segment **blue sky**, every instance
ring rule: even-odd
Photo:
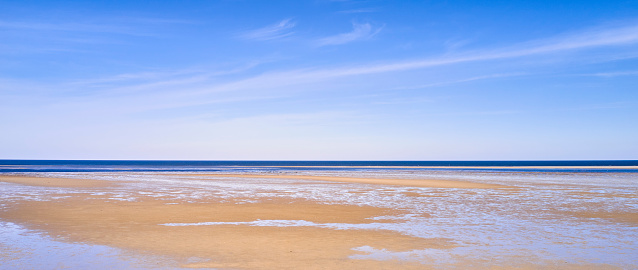
[[[0,1],[0,159],[184,159],[207,160],[541,160],[564,159],[638,159],[638,1],[465,1],[226,1]]]

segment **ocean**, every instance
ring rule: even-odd
[[[321,171],[328,170],[341,170],[360,171],[372,168],[390,170],[456,171],[488,171],[551,172],[608,172],[627,173],[636,172],[636,168],[630,168],[638,166],[638,160],[567,160],[545,161],[206,161],[132,160],[6,160],[0,160],[0,173],[47,172],[115,172],[119,171],[138,172],[217,172],[222,171],[233,172],[250,172],[268,170],[284,171],[297,170]]]

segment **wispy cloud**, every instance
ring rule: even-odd
[[[638,43],[638,24],[633,24],[624,27],[591,30],[573,34],[568,34],[549,39],[534,41],[503,48],[462,53],[435,58],[411,61],[395,62],[385,64],[371,65],[366,65],[355,67],[336,69],[329,72],[340,76],[368,74],[399,71],[471,62],[513,58],[545,54],[600,47],[634,44]]]
[[[359,40],[369,39],[377,34],[381,31],[382,27],[375,28],[368,23],[361,24],[357,23],[353,23],[353,31],[336,35],[319,39],[317,42],[318,46],[337,45],[344,44],[352,42]]]
[[[42,32],[69,32],[92,33],[103,33],[118,34],[140,36],[148,36],[149,34],[132,27],[129,25],[114,23],[105,23],[101,24],[87,23],[70,23],[62,22],[58,23],[48,22],[1,21],[0,21],[0,29]]]
[[[261,28],[253,30],[240,34],[239,37],[250,40],[270,40],[279,39],[290,36],[294,33],[292,30],[295,27],[296,23],[290,19],[285,19],[275,24],[271,25]]]
[[[461,39],[463,40],[455,39],[451,40],[445,41],[443,45],[445,46],[446,50],[451,52],[456,51],[461,48],[471,43],[471,40],[467,39]]]
[[[432,87],[442,86],[461,83],[483,80],[502,78],[513,77],[518,76],[525,75],[525,73],[505,73],[501,74],[495,74],[479,76],[470,77],[468,78],[450,81],[440,82],[433,83],[413,86],[393,88],[393,90],[401,90],[418,89]]]
[[[289,86],[303,84],[311,85],[317,82],[325,82],[333,79],[356,76],[396,72],[449,65],[492,60],[504,60],[514,58],[591,48],[638,43],[638,32],[633,32],[638,26],[629,26],[620,28],[596,31],[586,31],[580,34],[572,34],[542,41],[527,43],[498,50],[478,51],[462,54],[442,56],[442,57],[412,61],[391,62],[382,64],[369,64],[318,69],[295,69],[284,71],[270,72],[250,77],[246,77],[232,81],[216,82],[197,81],[202,83],[190,91],[181,93],[194,97],[215,93],[239,91],[252,91],[261,90],[283,91]],[[419,85],[415,87],[430,87],[449,84],[522,75],[522,73],[498,73],[500,74],[484,75],[458,80]],[[199,99],[196,103],[202,102]]]
[[[530,42],[526,44],[522,44],[508,51],[503,52],[499,57],[512,57],[536,54],[578,49],[594,47],[630,44],[638,42],[638,24],[634,24],[611,28],[600,28],[592,29],[578,33],[568,34],[549,39]],[[499,56],[497,53],[495,56]]]
[[[259,89],[266,86],[270,89],[299,84],[305,84],[345,77],[405,71],[449,65],[494,60],[502,60],[539,55],[549,55],[553,53],[566,52],[591,48],[605,47],[638,43],[638,24],[624,27],[581,32],[543,40],[530,42],[504,48],[460,53],[427,59],[393,62],[378,64],[368,64],[319,69],[297,69],[285,71],[267,73],[226,83],[211,85],[206,88],[201,88],[192,94],[199,94],[244,90],[249,89]],[[492,75],[475,77],[457,81],[418,86],[424,87],[468,81],[508,76],[515,76],[519,74],[506,74],[496,76]]]
[[[339,11],[337,13],[349,14],[360,13],[367,13],[378,12],[378,9],[374,8],[361,8],[359,9],[355,9]]]
[[[638,35],[635,31],[638,26],[632,26],[595,31],[585,31],[579,34],[572,34],[545,40],[530,42],[497,50],[476,51],[419,60],[391,62],[379,64],[365,64],[327,68],[305,69],[293,69],[256,75],[245,74],[243,68],[238,68],[234,74],[242,76],[218,77],[216,72],[175,72],[166,78],[159,73],[124,74],[110,78],[106,78],[85,82],[96,87],[104,87],[104,91],[96,91],[102,94],[111,93],[113,99],[128,101],[134,96],[139,96],[140,100],[146,100],[154,95],[153,109],[180,106],[195,106],[215,102],[227,97],[233,97],[235,91],[243,95],[247,93],[256,95],[266,93],[270,96],[286,96],[292,91],[299,91],[297,85],[305,85],[306,92],[325,88],[325,84],[333,80],[349,77],[405,71],[425,68],[492,60],[503,60],[536,55],[547,54],[591,48],[598,48],[638,43]],[[441,85],[521,75],[520,73],[498,73],[490,75],[483,75],[462,79],[418,85],[409,88],[433,87]],[[75,85],[79,89],[81,85]]]
[[[179,27],[185,24],[196,24],[192,21],[142,17],[95,17],[77,16],[79,17],[51,18],[28,18],[12,20],[0,20],[0,55],[25,54],[92,53],[104,47],[97,48],[93,45],[127,45],[136,38],[159,38],[164,37],[171,32],[173,26]]]
[[[585,74],[585,76],[607,77],[629,76],[634,76],[638,75],[638,71],[620,71],[616,72],[608,72],[589,74]]]
[[[413,104],[430,103],[435,101],[431,98],[418,98],[411,97],[407,98],[399,98],[387,99],[380,101],[375,101],[371,103],[373,104],[386,105],[398,105]]]
[[[205,70],[201,68],[197,69],[187,69],[171,71],[157,72],[146,72],[118,74],[113,76],[93,79],[78,80],[67,84],[68,88],[75,88],[84,89],[88,88],[101,89],[108,89],[108,94],[122,94],[126,95],[135,94],[144,94],[148,91],[156,92],[171,92],[173,88],[179,86],[189,88],[195,88],[211,84],[211,80],[219,80],[225,76],[241,73],[249,70],[259,65],[259,62],[251,62],[246,64],[229,69]]]

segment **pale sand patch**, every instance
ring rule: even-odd
[[[533,216],[536,219],[564,220],[577,219],[581,222],[586,222],[597,223],[601,222],[606,223],[616,223],[631,227],[638,227],[638,212],[633,212],[629,209],[609,210],[605,210],[601,207],[588,207],[595,210],[557,210],[553,209],[539,210],[529,215]]]
[[[638,198],[638,194],[633,194],[625,193],[621,194],[615,193],[601,193],[597,192],[581,191],[573,191],[568,193],[568,194],[573,195],[580,196],[608,198],[631,198],[633,199]]]
[[[0,213],[0,218],[34,229],[42,230],[59,239],[111,246],[126,249],[181,258],[184,263],[190,257],[201,257],[205,262],[184,265],[188,267],[209,267],[255,269],[326,269],[365,268],[378,269],[405,268],[424,269],[418,262],[363,260],[351,260],[348,256],[359,253],[352,248],[366,246],[393,251],[404,251],[429,248],[445,249],[455,247],[451,240],[438,238],[426,239],[404,235],[396,232],[380,230],[339,230],[307,226],[295,227],[255,227],[244,225],[180,226],[164,226],[159,224],[172,223],[226,222],[248,222],[258,220],[303,220],[318,223],[339,223],[358,224],[376,222],[369,218],[391,214],[400,214],[400,211],[384,208],[320,204],[308,201],[279,199],[262,202],[242,204],[231,202],[211,201],[199,203],[188,203],[181,201],[146,200],[135,202],[110,201],[105,199],[88,198],[87,194],[76,194],[72,197],[51,201],[22,201]]]
[[[84,179],[60,178],[37,177],[29,176],[1,175],[0,176],[0,182],[5,182],[33,186],[56,187],[102,187],[111,186],[113,182],[96,180]]]
[[[495,184],[490,184],[470,182],[469,181],[451,180],[421,179],[390,179],[368,178],[337,177],[329,176],[290,175],[280,174],[276,175],[258,174],[260,175],[242,174],[189,174],[187,175],[183,174],[180,176],[194,176],[217,177],[250,178],[286,179],[313,180],[354,183],[388,185],[418,187],[441,188],[485,189],[506,188],[516,188],[518,187]]]
[[[638,227],[638,212],[608,211],[575,211],[573,212],[565,212],[564,214],[570,215],[577,218],[606,220],[625,224],[634,227]]]
[[[601,222],[608,223],[608,222],[622,224],[631,227],[638,227],[638,212],[630,208],[620,208],[610,209],[608,203],[598,201],[586,202],[595,196],[590,195],[593,194],[602,195],[598,193],[588,192],[565,192],[564,195],[571,194],[570,198],[574,202],[571,204],[557,204],[549,206],[544,209],[531,209],[529,216],[542,219],[563,220],[577,219],[581,222],[588,222],[597,223]],[[608,193],[600,197],[609,198],[617,198],[622,199],[627,198],[626,194]]]

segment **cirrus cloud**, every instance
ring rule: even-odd
[[[382,27],[374,28],[371,24],[367,23],[361,24],[357,23],[353,23],[353,30],[350,32],[335,35],[319,39],[317,42],[317,46],[338,45],[349,43],[360,40],[368,39],[376,35],[381,31]]]
[[[261,41],[278,39],[282,38],[287,37],[293,34],[292,28],[297,24],[289,18],[281,21],[277,23],[260,28],[249,31],[239,35],[239,37],[244,39],[251,40],[261,40]]]

